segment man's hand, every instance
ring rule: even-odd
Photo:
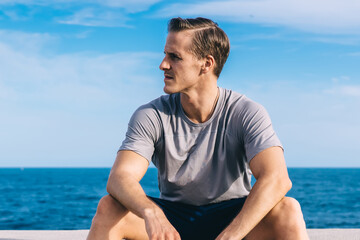
[[[179,240],[181,239],[179,234],[176,230],[170,223],[164,214],[161,210],[153,209],[148,209],[150,210],[145,210],[145,214],[144,218],[145,222],[146,230],[150,240]]]

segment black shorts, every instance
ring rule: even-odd
[[[157,198],[149,197],[152,200],[161,208],[170,222],[180,234],[182,240],[213,240],[227,227],[240,211],[247,197],[242,198],[233,199],[217,203],[209,204],[201,206],[195,206],[187,204],[169,201]]]

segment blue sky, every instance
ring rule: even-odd
[[[55,0],[0,0],[0,167],[71,167],[75,166],[94,167],[111,167],[124,136],[130,116],[137,107],[163,94],[163,76],[158,67],[162,59],[166,35],[166,24],[171,17],[195,17],[200,16],[212,18],[227,32],[231,43],[231,53],[218,82],[219,86],[235,90],[264,105],[272,118],[274,127],[284,145],[287,164],[291,167],[360,167],[360,51],[360,2],[356,0],[301,0],[180,1],[142,0],[81,0],[77,1]]]

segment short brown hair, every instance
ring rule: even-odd
[[[204,58],[208,55],[212,55],[214,57],[216,64],[214,69],[214,73],[218,78],[228,57],[230,50],[230,43],[228,37],[222,29],[218,27],[218,24],[209,19],[204,18],[200,17],[193,19],[194,18],[183,19],[179,17],[170,20],[168,26],[168,32],[179,32],[185,30],[195,30],[193,40],[192,46],[190,50],[196,56],[199,58]]]

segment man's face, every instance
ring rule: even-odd
[[[164,80],[165,84],[164,88],[164,92],[169,94],[179,92],[184,92],[190,90],[194,88],[198,87],[199,78],[201,71],[201,67],[203,64],[203,60],[199,60],[189,50],[192,43],[192,31],[183,31],[179,32],[170,32],[167,37],[166,44],[164,50],[165,56],[159,67],[160,69],[164,71]]]

